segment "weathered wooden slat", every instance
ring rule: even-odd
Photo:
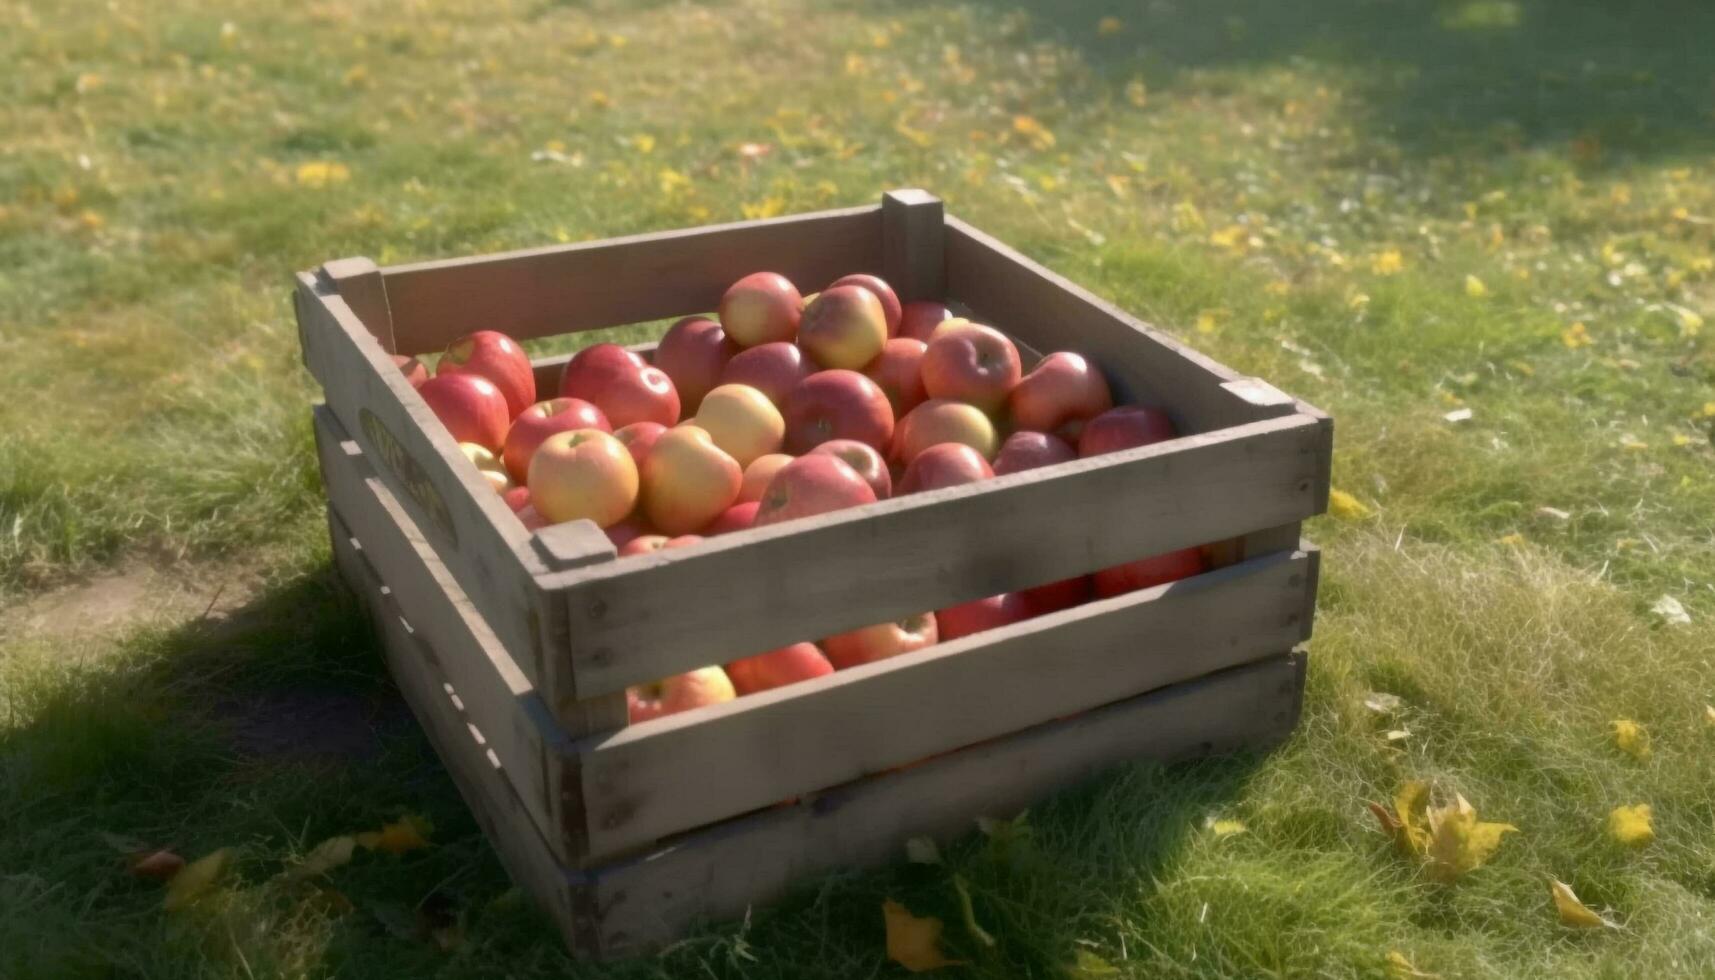
[[[907,496],[811,518],[721,536],[692,547],[664,551],[550,577],[543,584],[564,589],[571,629],[570,663],[584,697],[749,654],[1062,578],[1311,516],[1323,449],[1314,418],[1294,415],[958,487]]]
[[[397,351],[391,314],[382,277],[376,263],[365,257],[355,257],[329,261],[323,265],[322,272],[332,283],[337,292],[359,320],[377,340],[385,351],[392,353]]]
[[[882,205],[882,275],[903,302],[943,299],[946,293],[945,240],[945,213],[940,199],[922,189],[895,190],[884,194]]]
[[[1293,646],[1308,636],[1305,593],[1310,585],[1310,558],[1302,552],[1265,557],[1175,583],[1089,604],[803,683],[639,725],[581,744],[582,774],[590,821],[589,847],[596,857],[620,854],[665,837],[785,799],[1240,664]]]
[[[1134,698],[933,759],[907,769],[871,777],[790,806],[735,820],[691,835],[660,850],[596,873],[600,947],[607,956],[637,953],[675,939],[693,924],[736,918],[823,872],[900,860],[904,839],[922,834],[945,840],[971,832],[975,816],[1009,817],[1050,793],[1122,764],[1168,761],[1272,746],[1285,739],[1296,724],[1303,682],[1303,655],[1283,655]]]
[[[403,354],[440,350],[456,337],[477,329],[500,330],[520,340],[715,310],[722,293],[739,277],[761,270],[778,271],[808,293],[847,273],[881,271],[881,208],[871,206],[481,256],[392,266],[382,269],[398,342]]]

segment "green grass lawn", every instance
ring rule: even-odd
[[[1700,3],[1533,2],[980,0],[973,2],[490,0],[201,4],[7,1],[0,23],[0,559],[0,977],[856,977],[900,975],[882,951],[882,899],[946,920],[951,976],[1386,976],[1395,950],[1426,976],[1715,976],[1715,598],[1715,52],[1715,9]],[[1305,716],[1294,740],[1270,756],[1125,772],[1032,810],[1024,830],[949,847],[944,863],[833,877],[650,959],[601,968],[573,964],[509,882],[391,688],[358,612],[332,575],[287,285],[289,273],[344,254],[401,262],[867,202],[900,185],[932,188],[960,215],[1234,366],[1310,400],[1337,418],[1335,485],[1354,501],[1309,532],[1327,550]],[[1444,886],[1398,854],[1365,807],[1416,777],[1465,795],[1484,818],[1516,825],[1486,865]],[[126,876],[119,851],[129,843],[237,852],[235,871],[216,900],[168,914],[158,887]],[[398,856],[363,853],[313,886],[279,873],[324,837],[375,827],[408,812],[434,821],[433,847]],[[1547,890],[1560,878],[1622,927],[1581,933],[1558,924]],[[1624,848],[1606,830],[1611,809],[1650,803],[1656,840]],[[1640,723],[1653,747],[1643,759],[1618,749],[1610,724]],[[996,946],[983,947],[963,924],[955,873]],[[1682,604],[1688,625],[1651,611],[1665,595]],[[1242,821],[1245,833],[1215,834],[1209,818]]]

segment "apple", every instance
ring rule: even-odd
[[[455,340],[439,359],[436,374],[472,373],[485,377],[496,385],[506,398],[510,420],[537,400],[534,371],[528,356],[513,339],[497,331],[481,330]]]
[[[1177,431],[1170,418],[1161,409],[1131,405],[1123,405],[1104,412],[1085,423],[1078,440],[1079,456],[1086,457],[1148,445],[1176,438]]]
[[[784,407],[787,452],[799,456],[832,439],[848,438],[867,443],[880,451],[886,451],[893,436],[894,417],[886,396],[874,382],[857,371],[833,369],[818,372],[803,380],[787,397]]]
[[[716,443],[744,468],[760,457],[778,452],[784,440],[785,424],[779,411],[763,392],[753,387],[741,384],[722,384],[707,393],[696,415],[691,422],[707,431]]]
[[[930,447],[917,454],[907,466],[899,487],[900,495],[974,483],[994,476],[992,468],[979,452],[962,443],[942,443]]]
[[[419,387],[430,377],[427,368],[417,356],[395,354],[390,356],[394,363],[405,376],[407,381],[415,388]]]
[[[805,356],[805,352],[795,344],[784,342],[771,342],[740,351],[725,367],[720,378],[721,383],[745,384],[760,390],[778,407],[783,407],[789,392],[815,371],[815,365]]]
[[[760,501],[753,525],[759,527],[873,502],[877,499],[870,485],[852,467],[836,456],[827,454],[812,454],[797,458],[780,469],[771,482]]]
[[[653,363],[669,376],[679,394],[683,412],[695,412],[706,394],[719,383],[724,367],[739,350],[738,345],[728,338],[719,323],[705,317],[693,316],[684,318],[672,325],[663,336],[654,352]]]
[[[1093,585],[1090,575],[1082,575],[1022,590],[1020,594],[1033,616],[1039,616],[1081,604],[1091,597]]]
[[[1021,362],[1019,354],[1011,340],[997,330],[973,323],[939,327],[928,343],[921,362],[921,372],[926,392],[931,397],[965,401],[987,411],[995,411],[1005,404],[1011,391],[1021,380]]]
[[[828,658],[836,668],[843,669],[877,661],[931,646],[939,640],[935,614],[925,612],[906,617],[900,620],[877,624],[826,638],[822,643]]]
[[[861,370],[880,353],[888,337],[886,318],[880,301],[874,293],[859,285],[834,286],[824,291],[803,311],[797,341],[820,367]]]
[[[741,503],[759,500],[773,476],[782,467],[791,461],[794,457],[784,453],[771,453],[757,458],[745,468],[739,499]]]
[[[744,658],[726,665],[725,669],[738,695],[745,695],[780,687],[833,673],[835,667],[814,643],[800,642],[789,646]]]
[[[925,339],[925,343],[931,342],[938,336],[959,327],[972,325],[972,321],[964,317],[953,316],[936,324]]]
[[[848,464],[869,484],[877,499],[886,499],[892,495],[892,479],[890,471],[881,453],[869,444],[850,439],[836,439],[817,445],[811,454],[826,454],[835,456]]]
[[[1107,381],[1098,367],[1079,354],[1062,351],[1049,354],[1021,379],[1008,398],[1013,424],[1020,429],[1052,432],[1068,422],[1093,418],[1114,407]]]
[[[611,431],[608,420],[599,408],[582,399],[561,397],[538,402],[527,407],[514,418],[504,440],[503,457],[506,469],[514,481],[523,482],[526,477],[530,458],[542,441],[557,432],[588,428]]]
[[[888,337],[894,337],[899,330],[903,312],[901,303],[896,293],[889,284],[878,276],[867,274],[849,274],[831,283],[829,289],[845,286],[857,286],[874,294],[882,306]]]
[[[581,398],[599,407],[615,429],[640,421],[653,421],[669,427],[680,419],[680,399],[671,379],[661,369],[648,365],[641,357],[615,344],[601,343],[580,351],[567,362],[563,370],[559,393],[564,396]]]
[[[533,532],[549,526],[550,522],[545,518],[531,505],[527,505],[516,512],[519,520],[527,530]]]
[[[704,706],[732,700],[737,696],[731,681],[720,666],[710,666],[626,689],[629,722],[635,724]]]
[[[927,346],[922,341],[906,338],[894,338],[887,341],[881,352],[863,369],[863,373],[877,384],[888,398],[896,418],[900,418],[927,398],[921,375],[921,361]]]
[[[531,504],[527,485],[516,484],[503,492],[503,500],[515,514]]]
[[[753,526],[760,502],[756,500],[738,502],[729,507],[714,519],[701,533],[707,537],[711,537],[747,529]]]
[[[1042,432],[1020,430],[1010,435],[1002,445],[994,459],[993,470],[997,476],[1062,463],[1078,458],[1078,454],[1070,444],[1057,436]]]
[[[603,529],[605,534],[616,549],[622,548],[628,543],[636,538],[653,533],[641,516],[634,512],[623,520]]]
[[[992,422],[984,412],[969,403],[941,399],[930,399],[917,406],[901,421],[892,446],[892,458],[906,464],[932,445],[954,442],[970,446],[986,459],[992,459],[998,450],[998,437]]]
[[[513,488],[513,483],[501,461],[488,449],[474,443],[462,442],[458,446],[497,493],[504,494]]]
[[[796,287],[784,276],[771,272],[757,272],[741,278],[728,289],[720,300],[718,316],[725,333],[741,348],[749,348],[771,342],[793,340],[799,329],[802,305],[802,298]]]
[[[941,302],[923,301],[915,301],[904,304],[896,336],[927,342],[931,334],[940,323],[954,316]]]
[[[684,424],[663,433],[645,459],[642,471],[643,509],[652,524],[662,532],[671,535],[687,534],[703,528],[735,502],[742,482],[742,469],[733,457],[717,446],[708,431],[691,424]]]
[[[1198,548],[1187,548],[1096,571],[1092,576],[1095,594],[1104,599],[1196,575],[1206,570],[1204,558]]]
[[[527,480],[533,506],[553,524],[587,518],[603,528],[616,524],[632,512],[639,496],[639,473],[628,450],[612,435],[597,429],[582,429],[556,433],[543,440],[530,461]]]
[[[489,379],[475,373],[461,372],[436,376],[424,382],[417,390],[456,441],[472,443],[493,451],[501,449],[511,420],[505,396]]]
[[[935,617],[941,641],[948,641],[1031,618],[1032,613],[1022,594],[1014,592],[997,595],[937,611]]]
[[[667,431],[667,426],[654,421],[642,421],[623,426],[614,432],[615,437],[626,446],[640,470],[646,457],[662,434]]]
[[[670,538],[659,534],[644,534],[633,538],[618,548],[618,555],[622,557],[687,546],[705,540],[702,536],[694,534],[682,535]]]

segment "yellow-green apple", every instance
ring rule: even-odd
[[[924,343],[932,342],[937,336],[959,327],[972,325],[972,321],[964,317],[952,316],[936,325],[930,332]]]
[[[429,377],[428,369],[417,356],[395,354],[391,356],[394,363],[414,389],[420,387]]]
[[[917,406],[901,421],[892,446],[892,458],[906,464],[930,446],[950,442],[956,442],[972,447],[986,459],[992,459],[997,451],[999,442],[994,425],[985,412],[967,403],[944,399],[930,399]]]
[[[974,483],[995,476],[989,464],[979,452],[962,443],[942,443],[929,447],[916,455],[907,466],[899,486],[900,495]]]
[[[1078,443],[1079,456],[1086,457],[1148,445],[1176,438],[1177,433],[1174,425],[1166,413],[1156,408],[1131,405],[1123,405],[1104,412],[1084,424]]]
[[[527,407],[515,417],[505,437],[503,454],[506,470],[517,483],[526,480],[530,458],[543,440],[557,432],[588,428],[610,431],[609,421],[599,408],[582,399],[561,397],[538,402]]]
[[[459,446],[461,450],[497,493],[504,494],[513,487],[513,483],[501,461],[489,450],[473,443],[460,442]]]
[[[1078,458],[1078,454],[1069,443],[1057,436],[1042,432],[1021,430],[1015,432],[1005,440],[993,461],[993,471],[998,476],[1066,462]]]
[[[759,500],[766,489],[768,483],[779,469],[795,458],[785,453],[770,453],[753,460],[745,469],[738,499],[740,503]]]
[[[709,391],[691,422],[707,431],[716,443],[744,467],[761,457],[779,451],[784,440],[785,423],[778,409],[760,390],[744,384],[722,384]]]
[[[707,431],[693,424],[684,424],[663,433],[645,459],[642,473],[644,513],[656,528],[668,535],[688,534],[703,528],[735,502],[742,482],[742,469],[733,457],[717,446]]]
[[[587,518],[603,529],[618,523],[633,510],[639,495],[639,473],[627,449],[610,434],[597,429],[582,429],[556,433],[545,439],[531,459],[527,479],[533,506],[553,524]]]
[[[828,659],[838,670],[886,659],[936,644],[939,636],[935,614],[925,612],[905,617],[899,620],[877,624],[826,638],[822,643]]]
[[[642,516],[635,512],[621,521],[604,528],[604,532],[615,548],[622,548],[635,538],[654,533]]]
[[[760,502],[756,500],[737,502],[717,516],[702,532],[703,536],[710,537],[747,529],[753,526]]]
[[[750,348],[764,343],[793,340],[798,331],[802,307],[802,296],[792,282],[780,274],[771,272],[757,272],[742,278],[728,288],[719,303],[719,321],[726,334],[742,348]]]
[[[888,399],[896,417],[901,418],[927,397],[923,384],[920,367],[926,345],[921,341],[909,338],[897,337],[888,340],[880,353],[863,369],[863,373],[877,383]]]
[[[639,356],[615,344],[601,343],[580,351],[567,362],[563,370],[559,393],[564,396],[581,398],[599,407],[615,429],[640,421],[653,421],[669,427],[680,419],[680,399],[672,380],[659,368],[649,365]]]
[[[626,544],[619,546],[617,554],[622,557],[688,546],[704,540],[702,536],[694,534],[681,535],[673,537],[657,534],[644,534],[631,539]]]
[[[550,522],[539,513],[534,506],[527,504],[515,513],[525,529],[532,532],[548,526]]]
[[[643,421],[624,426],[614,432],[615,437],[626,446],[640,470],[645,459],[661,435],[667,431],[667,426],[657,422]]]
[[[1019,593],[1033,616],[1043,615],[1081,604],[1091,597],[1093,585],[1091,576],[1082,575],[1023,590]]]
[[[753,526],[764,526],[873,502],[877,499],[870,485],[850,466],[834,455],[812,454],[795,458],[775,475],[760,501]]]
[[[886,396],[874,382],[856,371],[833,369],[818,372],[805,379],[788,394],[784,407],[787,452],[800,456],[831,439],[847,438],[858,440],[885,452],[893,437],[894,416]]]
[[[995,411],[1005,404],[1009,395],[1021,379],[1021,362],[1017,349],[1010,339],[992,328],[973,323],[951,327],[943,326],[937,329],[924,352],[920,367],[926,393],[931,397],[965,401],[987,411]]]
[[[1008,398],[1013,424],[1019,429],[1052,432],[1068,422],[1091,419],[1114,407],[1108,383],[1098,367],[1082,355],[1062,351],[1049,354],[1021,379]]]
[[[876,296],[882,307],[888,336],[897,335],[902,317],[902,307],[898,296],[889,284],[878,276],[867,274],[849,274],[830,284],[830,289],[843,286],[857,286],[867,290]]]
[[[738,695],[745,695],[780,687],[833,673],[834,667],[814,643],[800,642],[792,645],[741,659],[725,665],[725,669]]]
[[[815,371],[815,366],[795,343],[772,342],[741,351],[724,367],[720,380],[721,384],[732,383],[749,385],[761,391],[778,407],[783,407],[790,391]]]
[[[942,303],[929,301],[915,301],[904,304],[897,336],[926,342],[937,326],[954,315]]]
[[[737,696],[731,681],[720,666],[710,666],[627,689],[629,723],[636,724],[704,706],[732,700]]]
[[[491,381],[476,373],[455,373],[434,376],[416,389],[456,441],[473,443],[493,451],[501,449],[511,419],[505,397]]]
[[[944,642],[1024,620],[1033,614],[1021,593],[1003,593],[997,595],[937,611],[935,615],[940,638]]]
[[[705,317],[694,316],[684,318],[673,324],[663,336],[654,352],[653,363],[670,377],[680,397],[682,412],[695,413],[706,393],[717,385],[727,363],[739,350],[738,345],[728,338],[719,323]]]
[[[869,444],[850,439],[836,439],[820,444],[812,450],[812,454],[826,454],[835,456],[848,464],[869,484],[877,499],[886,499],[892,495],[892,480],[890,471],[881,453]]]
[[[503,500],[514,513],[518,512],[530,504],[528,487],[522,484],[515,484],[503,493]]]
[[[1198,548],[1187,548],[1096,571],[1092,577],[1096,595],[1105,598],[1127,593],[1199,574],[1206,570],[1204,558]]]
[[[861,286],[849,285],[831,287],[823,292],[804,310],[796,341],[821,368],[862,369],[879,354],[888,337],[885,314],[878,296]]]
[[[488,379],[502,392],[507,402],[510,420],[536,400],[536,388],[533,368],[526,353],[513,339],[497,331],[481,330],[457,339],[447,348],[437,364],[437,374],[475,373]]]

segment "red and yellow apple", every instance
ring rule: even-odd
[[[635,724],[734,699],[737,695],[732,683],[720,666],[709,666],[654,682],[627,688],[629,723]]]
[[[672,380],[681,400],[681,408],[684,413],[696,413],[704,396],[719,383],[724,367],[739,351],[738,345],[728,338],[719,323],[704,317],[685,317],[672,325],[662,337],[653,355],[653,363]]]
[[[489,450],[473,443],[460,442],[459,446],[462,451],[497,493],[505,494],[513,488],[513,482],[500,460]]]
[[[998,476],[1057,464],[1078,458],[1078,454],[1069,443],[1057,436],[1042,432],[1021,430],[1010,435],[1002,445],[993,462],[993,472]]]
[[[1201,551],[1196,548],[1187,548],[1099,570],[1092,575],[1096,596],[1108,598],[1200,574],[1207,569]]]
[[[844,438],[864,442],[885,453],[893,437],[894,417],[886,396],[874,382],[856,371],[833,369],[818,372],[805,379],[788,394],[784,408],[787,452],[800,456],[824,442]]]
[[[926,393],[932,398],[965,401],[986,411],[999,410],[1021,378],[1021,361],[1017,350],[1009,338],[992,328],[972,323],[951,327],[943,326],[937,329],[928,344],[921,362],[921,371]]]
[[[801,642],[741,659],[725,665],[725,669],[738,695],[745,695],[780,687],[833,673],[834,667],[814,643]]]
[[[820,444],[811,453],[834,455],[848,464],[870,485],[877,499],[886,499],[892,495],[892,477],[886,462],[881,453],[869,444],[850,439],[836,439]]]
[[[703,529],[702,534],[708,537],[745,530],[753,526],[760,502],[756,500],[738,502],[726,509]]]
[[[720,380],[722,384],[744,384],[762,391],[776,406],[783,408],[789,392],[815,371],[815,366],[796,343],[774,342],[740,351],[724,368]]]
[[[954,315],[942,303],[929,301],[914,301],[903,305],[899,327],[896,336],[919,340],[926,343],[936,327]]]
[[[503,457],[506,469],[514,481],[522,482],[526,478],[530,458],[544,439],[557,432],[586,428],[610,431],[609,422],[600,409],[581,399],[560,397],[539,402],[527,407],[514,418],[504,440]]]
[[[1107,381],[1098,367],[1082,355],[1062,351],[1049,354],[1021,379],[1008,398],[1013,424],[1020,429],[1052,432],[1071,421],[1092,419],[1114,406]]]
[[[880,301],[874,293],[859,285],[833,286],[823,292],[804,310],[798,330],[797,342],[819,366],[825,369],[841,368],[855,371],[864,368],[880,353],[888,337],[886,318]]]
[[[639,473],[627,449],[610,434],[593,428],[551,434],[537,449],[529,465],[527,480],[533,506],[553,524],[587,518],[604,529],[621,521],[633,510],[639,494]]]
[[[615,548],[622,548],[628,543],[638,537],[654,533],[641,516],[635,512],[621,521],[604,528],[604,532]]]
[[[693,424],[684,424],[663,433],[645,459],[642,474],[642,501],[644,513],[656,528],[667,535],[680,535],[695,532],[707,525],[735,502],[742,482],[742,469],[733,457],[717,446],[707,431]]]
[[[420,387],[430,376],[427,368],[417,356],[393,354],[391,358],[393,362],[413,388]]]
[[[559,393],[563,396],[581,398],[600,408],[615,429],[640,421],[653,421],[669,427],[680,419],[680,399],[671,379],[659,368],[648,365],[641,357],[615,344],[603,343],[584,349],[572,357],[563,368]]]
[[[533,532],[549,526],[550,522],[545,518],[531,505],[526,505],[516,512],[518,518],[526,529]]]
[[[983,411],[967,403],[943,399],[930,399],[917,406],[901,422],[893,442],[891,456],[906,465],[929,446],[952,442],[970,446],[986,459],[992,459],[998,448],[998,437],[992,421]]]
[[[537,400],[534,372],[528,356],[513,339],[497,331],[481,330],[457,339],[447,349],[437,364],[437,376],[471,372],[492,381],[507,400],[509,420]]]
[[[770,272],[757,272],[742,278],[728,288],[719,303],[719,321],[726,334],[741,348],[751,348],[765,343],[793,340],[798,331],[803,299],[796,287],[781,274]]]
[[[615,437],[628,449],[639,468],[640,472],[644,461],[661,435],[667,431],[667,426],[657,422],[643,421],[623,426],[614,432]]]
[[[505,396],[490,380],[478,374],[462,372],[438,375],[424,382],[417,391],[456,441],[472,443],[496,452],[502,447],[511,418]]]
[[[785,434],[785,422],[778,409],[760,390],[744,384],[722,384],[709,391],[691,422],[707,431],[716,443],[744,468],[759,458],[776,452],[781,448]]]
[[[917,454],[907,466],[899,486],[900,495],[974,483],[994,476],[992,468],[979,452],[962,443],[942,443],[930,447]]]
[[[760,502],[753,525],[758,527],[874,502],[876,497],[868,482],[843,460],[828,454],[810,454],[795,459],[780,469],[771,481]]]
[[[1085,423],[1078,440],[1079,456],[1086,457],[1149,445],[1177,437],[1176,427],[1166,413],[1157,408],[1131,405],[1123,405],[1104,412]]]
[[[927,345],[915,339],[897,337],[888,340],[879,354],[863,369],[863,373],[877,384],[888,398],[896,419],[900,418],[927,398],[921,375],[921,361]]]
[[[657,534],[643,534],[629,540],[618,548],[617,554],[622,557],[688,546],[704,540],[702,536],[694,534],[682,535],[673,537]]]
[[[877,661],[928,647],[936,643],[939,636],[935,614],[924,612],[893,621],[877,624],[826,638],[822,643],[828,658],[836,668],[843,669]]]
[[[1024,620],[1033,614],[1021,593],[1003,593],[982,599],[937,611],[935,617],[941,641],[948,641]]]
[[[528,488],[520,482],[512,486],[502,494],[505,503],[515,514],[530,504],[530,500]]]
[[[830,289],[845,286],[858,286],[874,294],[881,304],[888,336],[895,336],[899,329],[903,312],[901,303],[896,293],[888,283],[878,276],[867,274],[848,274],[830,284]]]
[[[779,469],[791,461],[794,457],[784,453],[770,453],[753,460],[745,469],[738,500],[742,503],[759,500],[767,486]]]

